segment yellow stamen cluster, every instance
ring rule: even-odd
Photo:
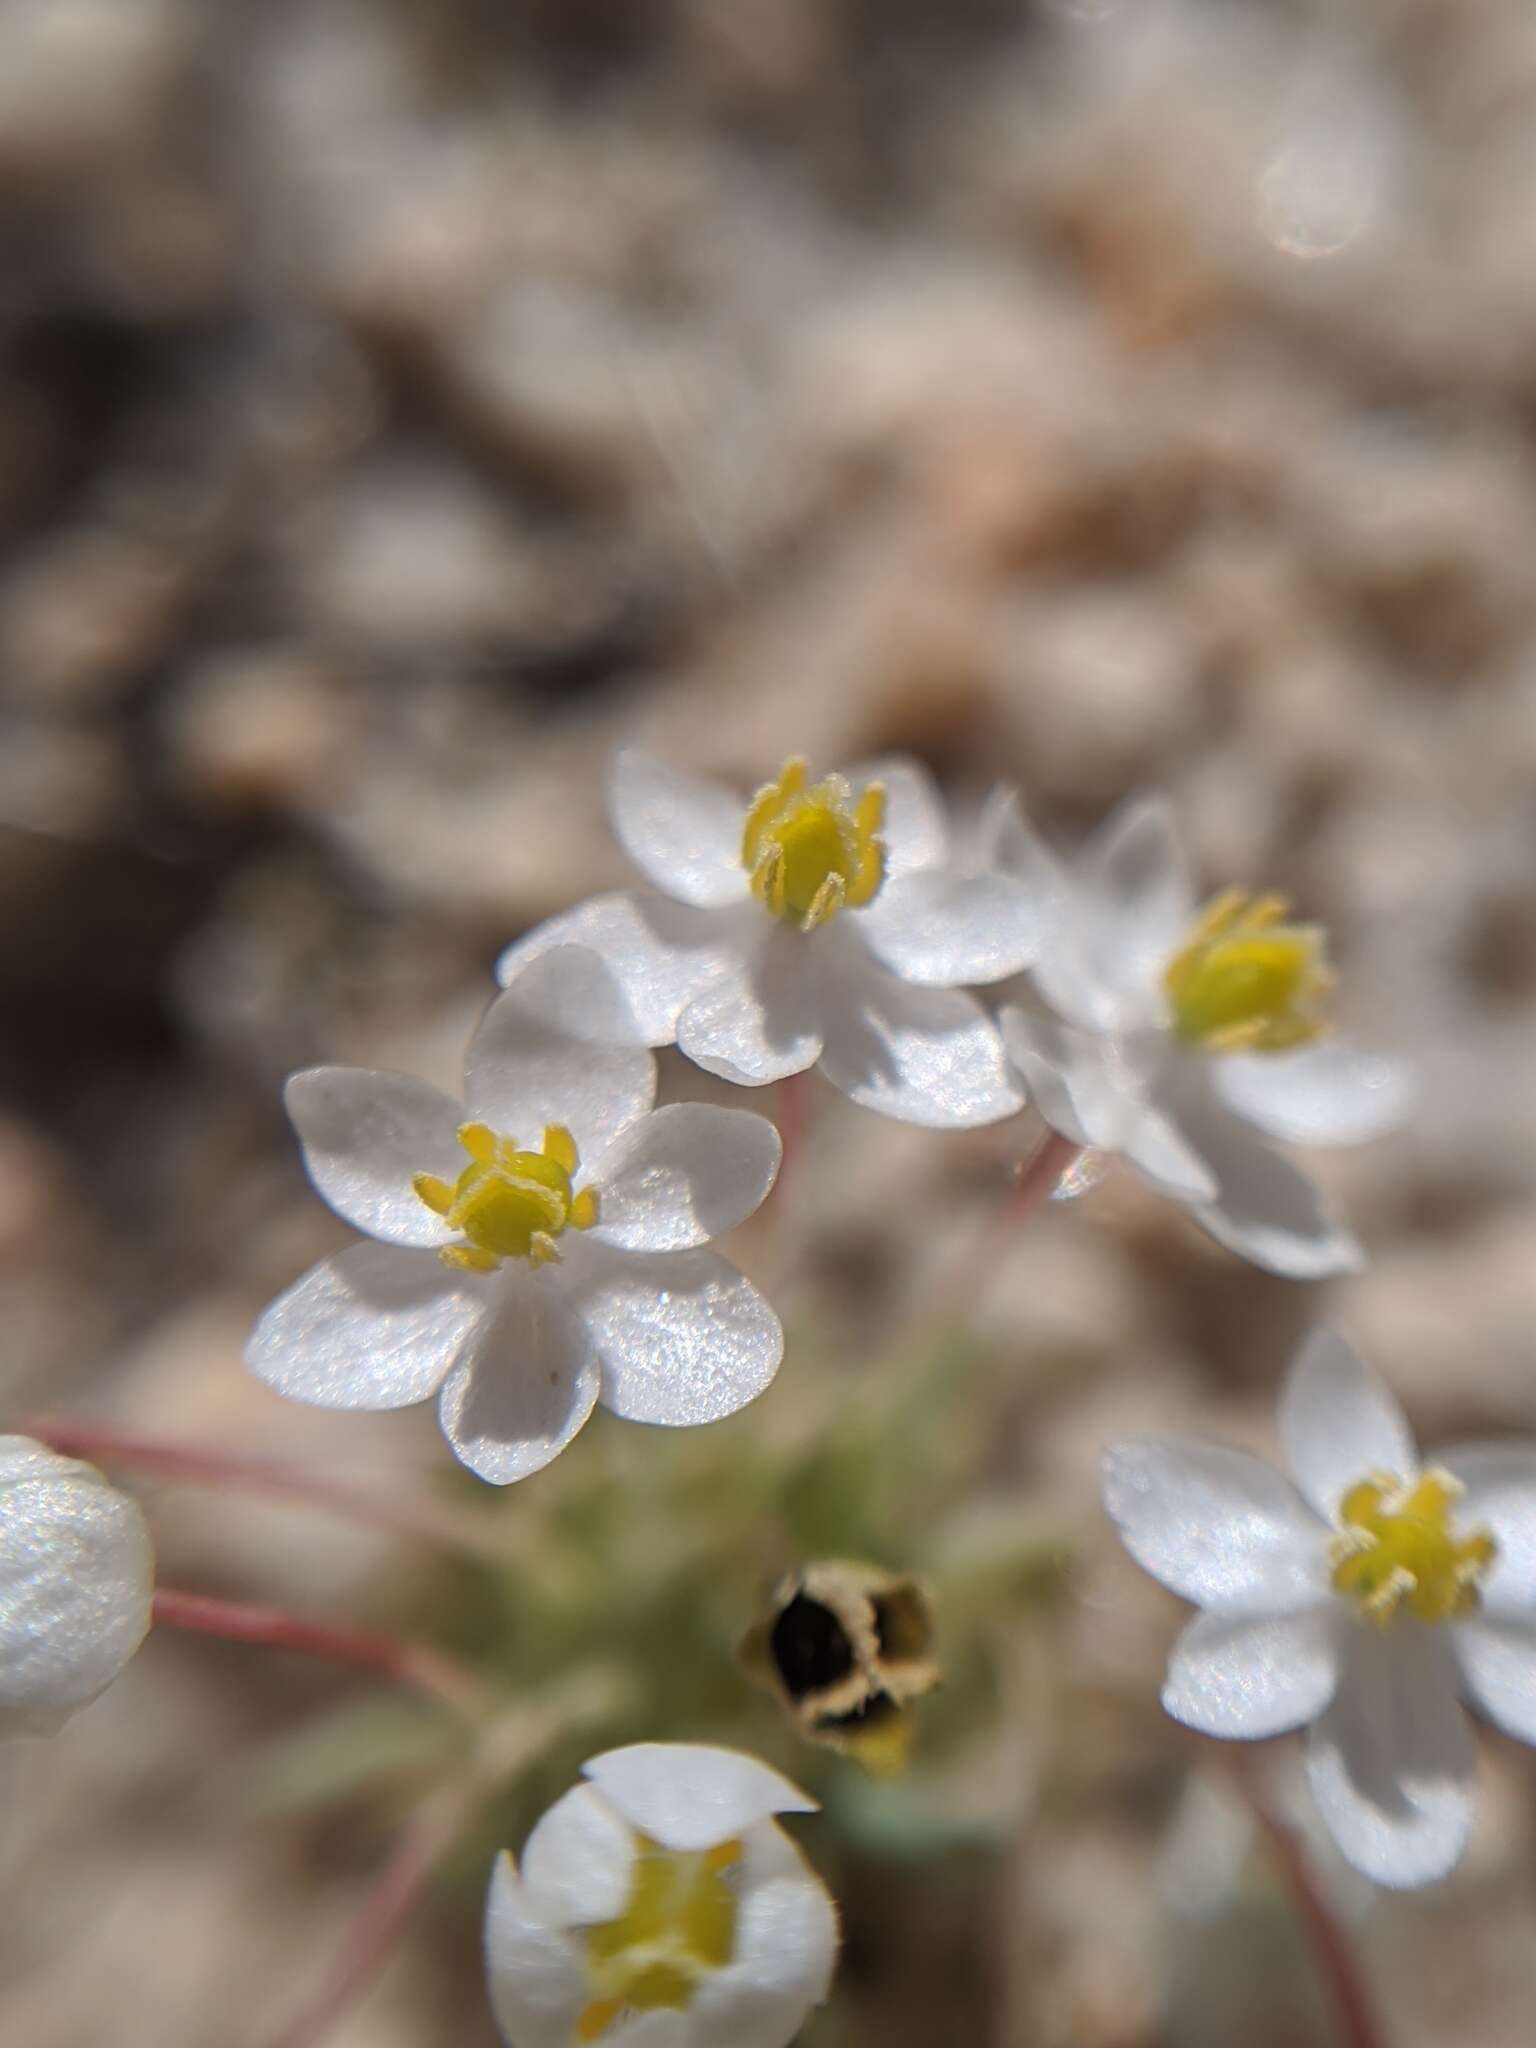
[[[491,1272],[506,1258],[522,1258],[537,1266],[559,1261],[556,1240],[568,1226],[586,1230],[598,1221],[599,1197],[594,1187],[573,1192],[572,1181],[580,1163],[572,1133],[560,1124],[545,1127],[540,1150],[519,1150],[515,1138],[500,1135],[484,1123],[465,1123],[456,1134],[470,1161],[454,1183],[425,1172],[412,1178],[415,1195],[468,1242],[443,1247],[438,1255],[446,1265],[470,1271]]]
[[[885,873],[885,849],[881,834],[886,796],[880,783],[868,785],[856,798],[846,778],[835,774],[807,787],[807,762],[797,757],[786,762],[777,780],[760,790],[750,806],[744,826],[742,860],[751,877],[752,891],[774,916],[796,922],[807,932],[832,918],[841,908],[867,906],[881,887]]]
[[[638,1834],[629,1896],[621,1917],[587,1930],[588,1977],[595,1995],[580,2016],[575,2035],[580,2044],[597,2040],[622,2013],[687,2009],[704,1977],[730,1961],[735,1945],[737,1896],[728,1874],[741,1857],[742,1844],[734,1839],[702,1852],[669,1852],[646,1836]]]
[[[1321,1004],[1334,982],[1324,958],[1322,933],[1317,927],[1287,924],[1288,900],[1278,895],[1251,896],[1237,889],[1217,895],[1200,913],[1188,939],[1167,964],[1163,978],[1177,1036],[1209,1053],[1281,1052],[1313,1040],[1328,1028]]]
[[[1464,1488],[1446,1471],[1431,1467],[1409,1487],[1390,1474],[1376,1474],[1357,1483],[1344,1495],[1339,1513],[1344,1532],[1331,1545],[1332,1588],[1355,1603],[1369,1619],[1385,1627],[1406,1607],[1420,1621],[1435,1623],[1467,1616],[1480,1605],[1480,1586],[1496,1556],[1498,1547],[1488,1530],[1475,1530],[1459,1537],[1451,1528],[1450,1511]]]

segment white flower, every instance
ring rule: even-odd
[[[999,981],[1035,957],[1043,908],[1019,880],[970,867],[953,851],[941,801],[927,773],[909,760],[874,761],[809,786],[803,761],[793,761],[751,801],[635,752],[620,752],[612,768],[610,807],[615,833],[658,893],[622,892],[599,896],[537,928],[502,956],[502,978],[552,945],[574,941],[595,946],[618,972],[649,1044],[675,1043],[695,1063],[734,1083],[758,1086],[819,1065],[830,1081],[857,1102],[892,1116],[925,1125],[962,1127],[994,1122],[1022,1107],[994,1026],[960,984]]]
[[[1475,1752],[1460,1694],[1510,1736],[1536,1743],[1536,1443],[1452,1448],[1423,1466],[1399,1406],[1336,1332],[1317,1332],[1292,1364],[1279,1407],[1280,1434],[1296,1485],[1253,1456],[1197,1444],[1135,1442],[1111,1447],[1103,1461],[1104,1502],[1133,1558],[1158,1580],[1204,1610],[1183,1632],[1170,1661],[1162,1702],[1173,1717],[1207,1734],[1244,1739],[1270,1737],[1311,1722],[1306,1768],[1322,1816],[1348,1862],[1381,1885],[1410,1888],[1445,1876],[1461,1857],[1474,1814]]]
[[[595,2041],[642,2048],[784,2048],[828,1990],[837,1944],[836,1912],[824,1888],[772,1814],[813,1811],[816,1803],[758,1760],[729,1750],[689,1745],[641,1744],[606,1753],[584,1765],[586,1779],[546,1812],[525,1843],[521,1871],[505,1853],[494,1871],[487,1907],[486,1947],[492,2005],[509,2048],[568,2048]]]
[[[52,1733],[112,1682],[142,1641],[151,1620],[153,1565],[149,1532],[137,1503],[110,1485],[100,1472],[21,1435],[0,1436],[0,1735]]]
[[[1331,982],[1316,929],[1287,924],[1283,899],[1227,892],[1198,913],[1192,879],[1166,802],[1143,798],[1122,806],[1072,865],[1058,860],[1031,833],[1014,806],[992,812],[993,858],[1055,902],[1049,937],[1031,977],[1047,1008],[1004,1007],[1003,1033],[1042,1118],[1074,1143],[1120,1153],[1157,1189],[1177,1201],[1220,1242],[1266,1269],[1295,1278],[1319,1278],[1357,1268],[1360,1248],[1313,1188],[1266,1140],[1322,1145],[1356,1143],[1378,1135],[1401,1121],[1412,1089],[1404,1066],[1323,1036],[1322,1000]]]
[[[427,1084],[401,1075],[329,1066],[293,1075],[285,1094],[312,1182],[331,1208],[373,1240],[321,1262],[261,1315],[246,1360],[265,1383],[294,1398],[332,1408],[385,1409],[413,1404],[440,1390],[440,1422],[457,1456],[485,1479],[502,1484],[536,1472],[569,1443],[598,1401],[628,1420],[683,1426],[731,1415],[768,1386],[783,1353],[780,1322],[747,1279],[706,1245],[754,1212],[773,1185],[781,1150],[773,1125],[752,1113],[690,1103],[654,1110],[655,1060],[634,1042],[634,1022],[601,962],[584,948],[562,947],[535,961],[491,1007],[467,1050],[463,1105]]]

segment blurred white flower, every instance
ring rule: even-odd
[[[769,1385],[783,1353],[780,1322],[751,1284],[707,1244],[757,1210],[777,1175],[781,1144],[772,1123],[752,1113],[690,1103],[654,1110],[655,1060],[635,1042],[634,1021],[604,964],[585,948],[561,947],[533,962],[491,1007],[467,1049],[463,1104],[419,1080],[383,1072],[326,1066],[292,1076],[285,1097],[314,1187],[339,1215],[374,1240],[321,1262],[262,1313],[245,1353],[252,1370],[278,1392],[328,1408],[383,1409],[414,1404],[440,1390],[440,1422],[458,1458],[490,1482],[509,1483],[542,1468],[572,1439],[598,1401],[628,1419],[683,1427],[731,1415]]]
[[[818,1065],[835,1086],[866,1107],[922,1125],[964,1127],[997,1121],[1023,1104],[992,1022],[960,984],[999,981],[1036,957],[1044,911],[1026,882],[971,866],[955,854],[938,790],[917,763],[898,759],[872,762],[810,784],[804,762],[795,760],[751,800],[628,750],[614,759],[609,793],[613,830],[656,890],[601,895],[546,922],[509,949],[499,965],[503,979],[549,947],[574,941],[596,947],[617,971],[649,1044],[675,1043],[696,1064],[734,1083],[759,1086]]]
[[[1322,1816],[1347,1861],[1378,1884],[1407,1889],[1445,1876],[1461,1858],[1475,1810],[1475,1748],[1459,1694],[1512,1737],[1536,1743],[1536,1442],[1451,1448],[1424,1466],[1399,1406],[1338,1333],[1320,1331],[1301,1350],[1286,1379],[1278,1420],[1295,1485],[1251,1455],[1197,1444],[1141,1442],[1111,1446],[1102,1463],[1104,1502],[1133,1558],[1154,1577],[1204,1611],[1183,1632],[1170,1661],[1162,1702],[1173,1718],[1211,1735],[1258,1740],[1311,1723],[1306,1770]]]
[[[601,2040],[644,2048],[784,2048],[828,1991],[838,1941],[835,1909],[824,1887],[771,1815],[815,1810],[815,1802],[758,1760],[730,1750],[690,1745],[639,1744],[595,1757],[583,1767],[587,1779],[546,1812],[525,1843],[521,1869],[504,1853],[494,1872],[487,1906],[486,1947],[492,2005],[509,2048],[565,2048]]]
[[[139,1507],[92,1466],[69,1459],[22,1435],[0,1436],[0,1735],[51,1734],[111,1682],[141,1643],[151,1620],[153,1561],[149,1532]]]
[[[1362,1142],[1401,1122],[1412,1092],[1406,1066],[1324,1036],[1323,1001],[1332,983],[1318,929],[1287,923],[1284,899],[1226,892],[1198,911],[1189,867],[1164,800],[1140,797],[1122,806],[1070,865],[1042,846],[1013,802],[992,808],[990,856],[1055,906],[1049,935],[1031,977],[1044,1005],[1003,1007],[1003,1035],[1043,1119],[1072,1142],[1121,1154],[1157,1189],[1182,1204],[1217,1240],[1266,1269],[1295,1278],[1319,1278],[1356,1268],[1360,1247],[1313,1188],[1266,1140],[1322,1145]]]

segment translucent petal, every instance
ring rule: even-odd
[[[652,1254],[617,1252],[593,1245],[582,1248],[580,1273],[572,1272],[572,1307],[582,1322],[602,1372],[601,1397],[605,1406],[628,1420],[689,1427],[721,1419],[745,1406],[771,1383],[783,1355],[783,1333],[777,1317],[748,1279],[708,1249]]]
[[[932,1127],[967,1128],[995,1122],[1020,1110],[1024,1097],[1010,1074],[999,1031],[973,998],[956,990],[919,989],[904,983],[877,962],[859,942],[844,939],[833,926],[817,937],[830,942],[820,953],[822,1020],[825,1036],[821,1067],[832,1083],[863,1106],[898,1119]]]
[[[891,971],[913,984],[941,988],[997,982],[1029,965],[1039,949],[1049,911],[1024,886],[1000,874],[966,875],[951,866],[917,871],[890,880],[866,910],[855,913],[864,942]]]
[[[1339,1658],[1336,1636],[1341,1617],[1323,1604],[1298,1613],[1256,1616],[1204,1613],[1187,1626],[1174,1649],[1161,1699],[1170,1716],[1202,1732],[1224,1738],[1259,1739],[1291,1730],[1313,1720],[1330,1702],[1337,1682]]]
[[[1010,1006],[1001,1012],[999,1022],[1006,1047],[1024,1079],[1032,1104],[1053,1129],[1077,1144],[1119,1152],[1143,1115],[1143,1098],[1115,1058],[1115,1042],[1110,1035],[1083,1030],[1053,1015]]]
[[[1536,1612],[1519,1619],[1486,1615],[1453,1626],[1451,1631],[1464,1688],[1473,1705],[1494,1725],[1520,1741],[1536,1744]]]
[[[524,1273],[505,1266],[498,1278],[494,1313],[486,1318],[471,1346],[442,1387],[439,1412],[442,1428],[457,1457],[483,1479],[499,1486],[521,1480],[552,1462],[585,1424],[597,1399],[601,1377],[580,1321],[567,1310],[560,1268]]]
[[[718,907],[746,898],[750,881],[742,862],[742,840],[748,800],[723,785],[687,773],[638,750],[624,749],[615,756],[609,777],[609,807],[615,834],[635,864],[658,889],[678,900],[698,907]]]
[[[541,1919],[558,1927],[592,1925],[621,1916],[629,1890],[635,1851],[633,1828],[591,1784],[581,1784],[562,1796],[539,1820],[524,1845],[521,1867],[523,1884]]]
[[[584,1958],[576,1942],[542,1918],[519,1879],[511,1857],[503,1853],[494,1868],[487,1901],[484,1935],[490,2003],[508,2048],[572,2048],[579,2018],[590,1998]]]
[[[738,960],[748,939],[759,933],[762,912],[754,902],[733,911],[703,912],[667,898],[633,891],[601,895],[544,922],[507,949],[497,963],[497,978],[505,985],[530,961],[564,944],[584,945],[601,954],[625,994],[640,1040],[651,1047],[672,1043],[684,1009]]]
[[[1322,1816],[1346,1860],[1374,1882],[1393,1888],[1413,1888],[1445,1877],[1460,1859],[1470,1831],[1475,1806],[1475,1752],[1471,1729],[1457,1696],[1457,1666],[1447,1631],[1407,1624],[1380,1630],[1362,1622],[1342,1632],[1343,1664],[1335,1700],[1313,1727],[1307,1750],[1307,1773]]]
[[[1119,807],[1085,849],[1077,868],[1079,902],[1090,969],[1122,997],[1159,989],[1162,969],[1185,936],[1195,914],[1195,893],[1188,860],[1179,838],[1172,805],[1161,795],[1132,797]]]
[[[675,1104],[638,1118],[589,1169],[601,1195],[600,1223],[592,1232],[592,1240],[632,1250],[673,1251],[699,1246],[735,1227],[758,1209],[774,1183],[783,1147],[774,1124],[753,1112],[699,1104]]]
[[[1398,1403],[1340,1332],[1321,1328],[1308,1338],[1289,1369],[1279,1403],[1279,1425],[1286,1458],[1300,1490],[1320,1516],[1336,1522],[1340,1501],[1349,1488],[1372,1473],[1385,1472],[1410,1480],[1419,1470],[1419,1457],[1411,1431]]]
[[[109,1685],[137,1648],[150,1624],[154,1560],[148,1529],[138,1505],[90,1466],[62,1457],[24,1437],[0,1437],[0,1735],[50,1734]]]
[[[612,1012],[605,1009],[614,984],[595,954],[570,946],[546,953],[521,970],[490,1008],[467,1050],[465,1077],[466,1116],[531,1146],[547,1124],[563,1125],[572,1131],[583,1161],[602,1152],[631,1120],[648,1110],[655,1096],[655,1062],[650,1052],[639,1045],[607,1044],[593,1034],[612,1026]]]
[[[729,1840],[754,1824],[779,1813],[816,1812],[817,1802],[758,1759],[737,1751],[710,1746],[666,1743],[639,1743],[604,1753],[585,1763],[583,1773],[627,1822],[670,1850],[698,1851]]]
[[[471,1338],[488,1307],[484,1282],[447,1268],[431,1253],[365,1242],[316,1265],[263,1312],[245,1349],[246,1364],[264,1383],[292,1399],[329,1409],[384,1410],[410,1405],[431,1396]]]
[[[1067,891],[1066,870],[1028,821],[1017,790],[1001,786],[990,793],[984,805],[977,833],[979,866],[994,868],[1023,884],[1035,901],[1048,906],[1054,916],[1060,916]]]
[[[1242,1054],[1213,1061],[1213,1086],[1231,1109],[1273,1137],[1286,1142],[1321,1146],[1354,1144],[1377,1137],[1401,1124],[1413,1100],[1414,1076],[1408,1065],[1330,1039],[1283,1054]]]
[[[782,926],[765,934],[749,957],[718,978],[684,1010],[676,1031],[679,1050],[707,1071],[740,1085],[757,1086],[786,1077],[812,1066],[823,1048],[815,988],[811,970],[811,946],[831,933],[811,937]]]
[[[1132,1556],[1149,1573],[1185,1599],[1228,1615],[1270,1615],[1294,1612],[1313,1605],[1328,1592],[1326,1533],[1285,1478],[1260,1460],[1243,1453],[1197,1443],[1127,1442],[1109,1447],[1100,1463],[1103,1503]]]
[[[1126,1158],[1157,1191],[1183,1203],[1205,1203],[1217,1197],[1219,1191],[1212,1171],[1171,1118],[1154,1108],[1145,1108],[1137,1118],[1122,1149]]]
[[[464,1162],[455,1134],[465,1115],[461,1106],[443,1092],[411,1076],[328,1065],[291,1075],[283,1097],[303,1148],[306,1170],[318,1193],[345,1220],[368,1235],[396,1245],[430,1247],[448,1241],[446,1225],[413,1193],[412,1177],[422,1171],[454,1180]]]

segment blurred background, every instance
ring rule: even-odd
[[[847,1953],[812,2048],[970,2041],[993,2048],[1209,2048],[1332,2040],[1292,1919],[1213,1754],[1161,1718],[1156,1687],[1180,1610],[1124,1562],[1097,1515],[1092,1467],[1107,1436],[1196,1431],[1265,1447],[1277,1375],[1302,1331],[1336,1313],[1398,1388],[1425,1437],[1536,1431],[1536,640],[1536,16],[1524,0],[9,0],[5,0],[0,15],[0,1357],[6,1419],[50,1409],[172,1439],[237,1444],[436,1501],[491,1539],[473,1562],[294,1509],[177,1486],[148,1493],[168,1581],[450,1641],[546,1717],[534,1764],[460,1853],[335,2048],[491,2048],[476,1936],[486,1865],[599,1746],[643,1736],[740,1741],[816,1787],[828,1813],[797,1833],[843,1901]],[[1209,883],[1279,886],[1331,930],[1346,1028],[1420,1062],[1423,1100],[1397,1139],[1314,1162],[1372,1253],[1363,1277],[1327,1291],[1257,1275],[1116,1174],[1042,1216],[994,1272],[965,1329],[933,1331],[923,1308],[997,1203],[1033,1127],[934,1135],[860,1116],[817,1085],[808,1156],[735,1248],[786,1314],[789,1360],[755,1410],[684,1440],[597,1420],[557,1467],[497,1497],[455,1475],[428,1414],[346,1418],[286,1406],[244,1374],[238,1352],[255,1310],[345,1234],[305,1189],[277,1095],[291,1067],[336,1059],[450,1076],[502,944],[625,870],[601,811],[603,762],[621,737],[755,786],[784,760],[914,750],[966,801],[1003,775],[1065,842],[1145,783],[1177,797]],[[162,1632],[63,1737],[0,1764],[0,2038],[21,2048],[265,2048],[335,1949],[405,1810],[446,1764],[441,1726],[345,1676]],[[1384,2001],[1394,2048],[1518,2048],[1536,2015],[1536,1766],[1488,1735],[1482,1820],[1464,1870],[1431,1894],[1369,1897],[1319,1855]],[[920,1714],[913,1772],[889,1785],[802,1746],[730,1658],[780,1570],[839,1553],[918,1573],[933,1592],[948,1686]],[[668,1057],[671,1092],[710,1088]]]

